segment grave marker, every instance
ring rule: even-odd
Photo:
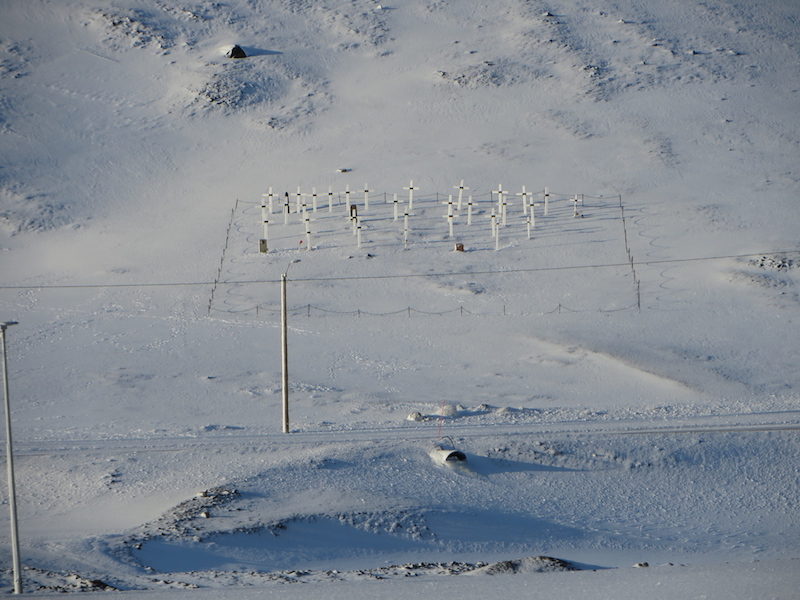
[[[462,208],[462,199],[464,190],[469,190],[470,188],[464,186],[464,180],[462,179],[459,186],[452,186],[460,191],[458,192],[457,209],[460,211]]]
[[[414,210],[413,209],[413,193],[416,188],[414,188],[413,184],[413,180],[410,180],[410,183],[408,187],[406,187],[402,188],[409,191],[409,196],[408,211]]]
[[[523,215],[527,215],[527,199],[528,193],[526,192],[526,188],[523,184],[521,192],[516,194],[517,196],[521,196],[521,198],[523,209]]]

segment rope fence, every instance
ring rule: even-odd
[[[232,208],[227,230],[224,244],[217,273],[212,288],[208,308],[209,313],[211,312],[215,294],[218,285],[222,277],[225,258],[229,246],[231,229],[233,225],[237,209],[239,205],[239,200],[237,197],[234,207]]]
[[[550,311],[522,312],[509,311],[504,304],[501,309],[493,311],[474,311],[461,306],[451,309],[439,311],[421,310],[410,306],[402,309],[384,312],[377,312],[360,309],[344,310],[338,310],[320,307],[312,304],[305,304],[287,308],[287,314],[294,317],[323,317],[329,315],[339,316],[364,317],[390,317],[403,316],[410,318],[415,315],[426,316],[459,316],[486,317],[509,316],[537,316],[567,313],[585,313],[590,312],[607,313],[625,311],[639,308],[636,303],[625,307],[610,309],[598,309],[594,311],[573,309],[560,303]],[[220,309],[212,308],[209,314],[222,314],[238,316],[253,316],[258,319],[266,317],[279,316],[281,312],[280,308],[258,305],[249,308],[237,309]]]
[[[636,289],[636,295],[637,301],[636,305],[639,312],[641,312],[641,292],[640,281],[637,276],[636,272],[634,259],[628,242],[627,223],[625,215],[625,210],[622,199],[621,193],[619,196],[619,203],[621,214],[621,218],[623,230],[624,243],[630,266],[633,278],[633,283]]]
[[[247,307],[247,293],[237,300],[247,308],[234,307],[231,298],[221,300],[219,285],[247,285],[257,280],[226,281],[223,276],[234,224],[247,237],[237,241],[245,256],[253,251],[252,242],[258,242],[258,253],[265,255],[289,251],[371,246],[384,248],[399,243],[403,247],[432,248],[455,242],[455,251],[519,249],[523,239],[539,240],[537,248],[556,241],[558,236],[597,236],[597,232],[608,228],[609,217],[622,225],[621,231],[627,259],[607,260],[607,266],[630,266],[636,299],[633,305],[595,310],[608,313],[641,308],[640,285],[628,240],[627,219],[621,195],[597,195],[566,193],[544,189],[528,191],[524,185],[520,191],[505,189],[502,184],[476,194],[461,182],[453,187],[453,193],[425,193],[411,180],[401,193],[372,191],[367,185],[336,191],[329,185],[327,192],[305,191],[299,185],[292,191],[276,191],[273,186],[257,201],[237,201],[231,213],[219,267],[208,304],[208,313],[255,316],[278,314],[278,310],[258,303]],[[308,304],[288,310],[293,315],[319,316],[332,315],[363,317],[422,316],[506,316],[512,314],[552,314],[587,312],[559,303],[549,311],[508,312],[505,304],[501,309],[475,312],[461,306],[441,311],[422,310],[411,306],[394,311],[380,312],[360,309],[338,310]],[[260,237],[247,223],[259,205],[262,230]],[[545,265],[526,270],[554,271],[566,268]],[[277,226],[279,234],[270,239],[270,230]],[[343,280],[352,279],[343,274],[330,279]],[[399,275],[384,273],[380,277],[391,278]],[[322,277],[296,280],[326,280]],[[575,224],[564,227],[567,220]]]

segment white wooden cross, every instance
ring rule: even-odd
[[[312,246],[311,239],[312,235],[311,228],[311,218],[308,212],[304,206],[303,214],[304,218],[306,238],[306,251],[310,251]]]
[[[306,250],[309,251],[311,250],[311,232],[310,217],[307,211],[304,210],[304,219],[305,225],[306,241],[307,245]]]
[[[526,188],[523,184],[522,188],[522,192],[516,194],[517,196],[521,196],[522,203],[523,209],[523,215],[527,215],[527,199],[528,193],[526,192]]]
[[[307,203],[306,199],[312,197],[312,194],[307,193],[303,193],[302,195],[301,193],[301,209],[305,219],[305,217],[307,209]]]
[[[549,192],[547,187],[545,187],[544,190],[543,194],[544,200],[544,215],[547,216],[548,214],[548,208]]]
[[[498,211],[501,217],[503,226],[507,226],[507,202],[505,196],[505,191],[500,183],[498,190],[494,192],[498,194]]]
[[[365,211],[368,210],[369,206],[369,192],[372,190],[369,190],[368,186],[365,182],[364,191],[364,207]]]
[[[273,214],[273,198],[274,196],[272,187],[270,186],[267,194],[262,194],[262,212],[265,207],[264,197],[268,198],[268,204],[269,214]]]
[[[497,206],[497,210],[499,213],[502,209],[502,199],[504,191],[502,187],[502,184],[500,184],[498,190],[495,190],[494,193],[497,194],[498,198]]]
[[[268,216],[266,202],[266,198],[267,194],[262,194],[261,210],[262,222],[264,225],[264,237],[262,240],[262,252],[266,252],[267,243],[266,238],[268,233],[267,230]],[[269,190],[270,200],[270,210],[271,208],[271,201],[272,189],[270,186]]]
[[[447,215],[444,217],[448,220],[449,230],[449,237],[453,238],[453,223],[454,219],[453,208],[453,202],[452,193],[448,197],[447,208],[448,206]]]
[[[582,205],[583,202],[581,197],[580,199],[577,194],[572,198],[570,200],[573,204],[573,211],[574,209],[573,217],[575,218],[580,216],[580,215],[577,208],[579,201]]]
[[[408,187],[406,187],[402,188],[409,191],[409,200],[408,209],[410,212],[413,208],[413,193],[416,188],[413,185],[413,180],[410,180],[410,183]]]
[[[470,188],[464,186],[464,180],[462,179],[459,186],[452,186],[460,191],[458,192],[457,209],[460,211],[462,208],[462,202],[463,194],[464,190],[469,190]]]

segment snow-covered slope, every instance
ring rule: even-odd
[[[121,589],[255,585],[294,580],[324,585],[339,579],[388,578],[388,594],[409,595],[398,579],[484,572],[479,565],[545,555],[578,567],[625,567],[635,564],[746,562],[798,558],[798,267],[800,122],[799,8],[788,1],[661,2],[411,1],[385,5],[359,0],[246,2],[99,0],[60,2],[6,0],[0,8],[0,319],[20,321],[7,331],[23,551],[28,589],[78,589],[96,579]],[[280,275],[288,271],[291,435],[281,434]],[[760,571],[773,596],[792,589],[792,559]],[[429,454],[438,443],[466,452],[467,464],[437,464]],[[528,559],[487,570],[548,570],[559,562]],[[225,56],[235,43],[247,52],[245,60]],[[638,589],[625,568],[618,584]],[[701,588],[709,570],[691,575]]]

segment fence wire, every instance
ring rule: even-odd
[[[590,312],[607,313],[618,312],[638,309],[637,302],[625,307],[606,309],[599,309],[595,311],[575,309],[560,303],[550,311],[537,311],[525,312],[509,311],[505,305],[493,311],[476,311],[468,309],[461,305],[455,308],[439,311],[423,310],[409,306],[405,308],[391,311],[381,312],[360,309],[342,310],[331,309],[309,304],[287,307],[286,311],[288,316],[309,318],[329,316],[376,317],[380,318],[389,317],[405,316],[409,318],[415,315],[426,317],[431,316],[465,316],[472,317],[539,316],[566,313],[586,313]],[[270,317],[278,317],[281,313],[281,309],[270,306],[255,305],[251,307],[242,309],[223,309],[211,308],[210,315],[219,315],[248,316],[257,318]]]

